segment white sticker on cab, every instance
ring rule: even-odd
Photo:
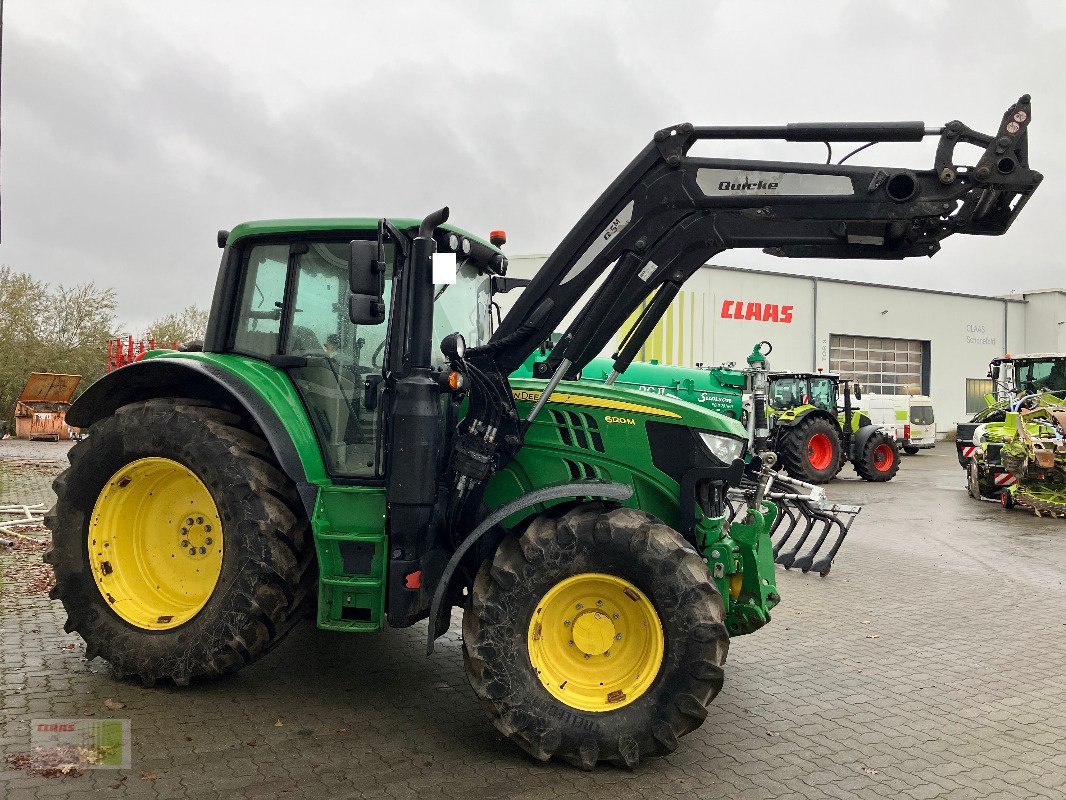
[[[456,283],[457,279],[456,253],[443,253],[439,252],[432,255],[432,276],[434,285],[452,284]]]

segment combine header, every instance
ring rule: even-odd
[[[1044,353],[1012,356],[1008,354],[991,362],[988,375],[993,381],[994,393],[986,396],[987,406],[970,421],[956,426],[956,446],[959,463],[967,472],[967,489],[973,498],[997,500],[1006,508],[1024,507],[1039,515],[1066,517],[1066,353]]]

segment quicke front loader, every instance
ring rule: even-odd
[[[588,769],[603,760],[629,766],[676,748],[678,738],[702,724],[721,685],[729,637],[761,628],[779,599],[767,530],[778,512],[759,486],[745,494],[743,519],[727,524],[728,492],[744,484],[745,431],[739,423],[669,398],[570,382],[647,297],[653,297],[614,359],[621,374],[686,279],[713,255],[733,247],[759,247],[788,257],[895,258],[933,255],[951,233],[1004,234],[1041,179],[1027,164],[1028,96],[1010,107],[994,137],[954,123],[931,129],[918,122],[703,128],[682,124],[659,131],[562,240],[497,330],[488,336],[490,294],[503,283],[506,260],[496,247],[447,224],[447,209],[422,219],[330,219],[248,222],[219,237],[224,250],[206,337],[199,351],[154,353],[99,380],[72,407],[67,418],[90,434],[70,451],[70,466],[54,483],[58,501],[48,517],[58,597],[91,657],[104,657],[118,673],[177,683],[238,670],[270,650],[312,601],[320,628],[361,633],[428,620],[429,647],[447,628],[453,606],[463,611],[463,648],[469,680],[496,728],[538,759],[558,757]],[[933,170],[691,157],[689,147],[700,140],[918,141],[929,134],[940,139]],[[581,309],[535,379],[508,381],[508,376],[578,304]],[[442,254],[459,260],[456,282],[434,285],[432,267]],[[961,167],[951,157],[959,141],[983,148],[976,166]],[[752,481],[770,474],[751,466]]]

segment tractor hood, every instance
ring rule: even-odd
[[[598,409],[609,415],[626,416],[638,416],[662,422],[679,424],[696,429],[722,433],[743,439],[748,435],[744,426],[736,420],[670,396],[580,381],[567,381],[563,380],[549,398],[548,407],[553,403],[562,403]],[[517,404],[534,403],[541,397],[546,381],[511,376],[510,382],[514,398]]]

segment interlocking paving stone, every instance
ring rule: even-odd
[[[897,478],[888,484],[864,484],[848,471],[828,488],[833,500],[866,504],[828,579],[778,571],[782,603],[766,629],[732,641],[724,687],[703,727],[682,740],[678,752],[629,772],[606,767],[588,775],[562,764],[536,764],[496,733],[482,713],[465,680],[456,623],[431,659],[423,656],[424,626],[368,636],[346,636],[301,625],[275,652],[232,678],[178,689],[149,689],[113,678],[102,661],[85,662],[81,638],[63,633],[63,609],[43,595],[27,595],[24,574],[39,554],[0,553],[5,579],[0,604],[0,754],[26,752],[32,716],[132,719],[133,769],[90,772],[81,777],[39,778],[0,765],[0,796],[13,800],[80,796],[96,790],[116,798],[245,798],[326,795],[337,798],[609,798],[909,798],[1058,797],[1066,778],[1066,525],[968,499],[951,444],[942,446],[906,460]],[[63,466],[67,444],[1,441],[0,503],[52,503],[51,480]],[[109,697],[128,704],[113,713],[102,704]]]

